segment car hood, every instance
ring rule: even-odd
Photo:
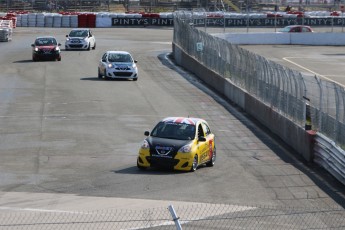
[[[191,140],[182,140],[170,139],[155,137],[149,136],[151,137],[147,137],[146,141],[147,140],[150,146],[154,148],[158,146],[163,147],[168,147],[166,146],[173,147],[176,151],[179,149],[183,146],[188,144],[189,143],[193,141]]]
[[[81,39],[82,40],[88,37],[67,37],[70,39],[76,39],[80,40]]]
[[[53,49],[57,46],[53,45],[50,45],[52,46],[36,46],[36,48],[41,49]]]
[[[130,66],[134,63],[130,62],[111,62],[111,64],[118,66]]]

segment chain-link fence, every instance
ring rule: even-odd
[[[174,25],[174,43],[178,45],[186,52],[208,68],[231,80],[236,86],[240,87],[271,107],[274,110],[293,120],[299,126],[304,127],[306,115],[306,103],[309,103],[311,108],[312,128],[322,133],[333,140],[338,144],[345,147],[345,126],[344,103],[345,95],[343,87],[334,82],[324,80],[317,76],[307,76],[276,63],[239,47],[219,38],[213,36],[203,31],[193,27],[194,23],[193,13],[180,11],[175,14]]]
[[[114,230],[121,229],[164,229],[171,230],[178,229],[201,230],[220,229],[275,230],[312,229],[345,229],[345,212],[342,208],[322,209],[258,207],[218,204],[195,204],[195,205],[160,208],[141,210],[113,210],[86,212],[72,212],[52,210],[31,210],[0,213],[0,230],[27,229],[33,230],[38,229],[61,229],[65,230],[110,229]],[[174,219],[170,208],[173,208],[176,215]]]

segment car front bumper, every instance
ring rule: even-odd
[[[134,70],[128,70],[120,71],[113,69],[108,69],[106,72],[105,76],[108,78],[117,79],[134,79],[138,78],[138,75],[136,71]]]
[[[149,152],[150,151],[146,150],[140,149],[139,152],[138,161],[138,165],[144,167],[154,167],[167,169],[183,171],[190,171],[192,167],[193,161],[194,158],[192,153],[182,153],[178,152],[173,158],[152,156]]]
[[[54,53],[34,53],[33,55],[33,59],[40,60],[52,60],[59,59],[61,58],[61,54],[58,52]]]
[[[89,48],[89,43],[88,43],[84,41],[74,42],[69,41],[65,43],[65,47],[66,51],[68,49],[79,49],[84,50]]]

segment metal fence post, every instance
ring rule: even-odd
[[[175,223],[176,229],[178,230],[182,230],[181,223],[180,225],[179,217],[177,217],[176,213],[173,207],[173,205],[169,205],[169,207],[168,208],[173,218],[173,220]]]

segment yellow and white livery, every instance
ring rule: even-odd
[[[139,169],[145,169],[151,167],[163,168],[175,170],[190,171],[195,171],[200,165],[205,164],[208,166],[214,166],[216,158],[215,136],[211,131],[207,122],[201,118],[179,117],[167,117],[158,123],[151,132],[147,131],[144,133],[147,137],[143,142],[139,151],[139,155],[137,159],[137,165]]]

